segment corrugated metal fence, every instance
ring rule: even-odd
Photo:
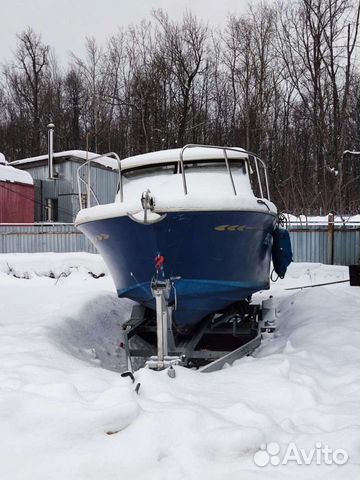
[[[299,262],[316,262],[341,265],[360,264],[360,224],[329,225],[308,223],[306,224],[290,224],[288,228],[290,233],[292,245],[294,261]],[[24,224],[20,225],[10,224],[0,224],[0,253],[12,253],[19,252],[23,253],[46,252],[71,252],[84,251],[96,254],[96,250],[83,234],[76,229],[73,224]]]
[[[40,223],[38,224],[24,224],[20,225],[10,224],[0,224],[0,253],[25,253],[48,252],[80,252],[98,253],[93,246],[81,232],[75,228],[73,224],[52,224]]]
[[[343,225],[337,224],[323,225],[325,224],[309,224],[303,225],[295,224],[291,224],[287,227],[290,233],[294,261],[299,262],[317,262],[327,264],[343,265],[360,264],[360,224]]]

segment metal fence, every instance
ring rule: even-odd
[[[360,263],[360,224],[343,225],[331,224],[326,225],[306,223],[307,224],[290,224],[288,227],[290,234],[293,252],[293,258],[295,262],[316,262],[328,264],[347,265]],[[77,252],[84,251],[96,254],[96,250],[83,234],[76,229],[73,224],[24,224],[20,225],[10,224],[0,224],[0,253]]]
[[[360,224],[343,225],[339,224],[311,224],[309,223],[305,225],[297,224],[290,224],[288,228],[290,235],[293,253],[293,259],[297,262],[317,262],[327,264],[343,265],[360,264]]]
[[[48,252],[81,252],[98,253],[93,246],[81,232],[72,224],[52,224],[41,223],[37,224],[0,224],[0,253],[25,253]]]

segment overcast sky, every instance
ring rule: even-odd
[[[199,18],[214,25],[224,25],[230,13],[238,14],[245,11],[249,0],[0,0],[0,63],[10,59],[15,48],[16,42],[16,35],[28,26],[32,27],[37,33],[41,33],[43,41],[55,49],[58,59],[65,64],[70,50],[79,55],[83,53],[84,40],[86,36],[93,36],[101,43],[117,30],[118,26],[125,27],[142,19],[150,17],[152,8],[161,8],[168,12],[171,18],[180,19],[186,9],[191,9]]]

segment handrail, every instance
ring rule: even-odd
[[[183,184],[184,194],[186,195],[188,194],[186,180],[184,167],[183,154],[184,150],[188,147],[191,148],[191,146],[190,145],[186,145],[181,149],[180,154],[180,161],[179,161],[181,168],[182,180]]]
[[[259,170],[257,159],[257,157],[253,157],[254,159],[255,166],[258,179],[259,186],[261,198],[264,198],[263,191],[261,183],[261,179],[260,175]]]
[[[90,194],[91,192],[96,201],[98,206],[100,204],[98,199],[94,191],[91,186],[91,185],[88,184],[83,178],[79,176],[78,179],[78,188],[79,186],[79,180],[86,186],[90,187],[89,188]],[[81,194],[80,192],[80,196],[81,198]]]
[[[97,197],[90,184],[81,177],[80,172],[87,164],[90,169],[91,162],[106,157],[114,156],[117,162],[118,166],[118,179],[117,190],[120,194],[120,202],[123,202],[123,192],[122,177],[121,162],[119,156],[114,152],[110,152],[108,153],[99,155],[91,158],[79,166],[77,170],[77,176],[78,192],[80,209],[82,209],[82,203],[81,194],[82,196],[81,187],[81,181],[87,186],[89,186],[90,191],[93,195],[98,205],[99,203]],[[92,180],[89,174],[89,182]]]
[[[188,191],[185,170],[184,151],[189,148],[204,148],[221,150],[223,153],[226,166],[229,176],[234,195],[236,196],[237,192],[227,153],[228,151],[232,151],[248,155],[247,164],[252,160],[255,165],[261,198],[264,198],[264,194],[259,169],[259,161],[264,171],[267,199],[270,200],[269,188],[266,165],[263,160],[253,153],[249,151],[236,147],[228,147],[211,145],[193,144],[186,144],[180,151],[180,156],[178,164],[181,171],[184,194],[188,196]],[[81,185],[82,183],[86,185],[98,204],[100,203],[95,193],[89,184],[91,180],[90,174],[91,170],[89,172],[88,182],[84,180],[80,173],[83,168],[88,165],[90,170],[91,162],[99,159],[114,156],[118,165],[118,176],[117,191],[120,197],[120,202],[122,203],[124,199],[121,160],[115,152],[110,152],[108,153],[99,155],[88,160],[79,166],[77,170],[77,174],[78,192],[80,209],[82,209],[82,198]]]
[[[228,158],[227,156],[226,149],[223,149],[224,157],[225,157],[225,161],[228,173],[229,173],[230,178],[232,186],[234,193],[235,197],[237,194],[236,189],[234,181],[231,170],[229,164]]]
[[[264,161],[252,152],[242,149],[235,147],[229,147],[209,145],[195,144],[187,144],[181,149],[180,153],[180,157],[179,164],[181,168],[182,177],[184,193],[186,196],[188,193],[187,184],[186,180],[184,164],[184,151],[188,148],[208,148],[222,150],[224,154],[226,166],[229,174],[233,190],[235,195],[237,194],[232,174],[227,155],[226,151],[236,151],[234,152],[244,153],[248,155],[248,161],[252,157],[254,162],[257,175],[261,198],[264,198],[264,193],[262,187],[260,174],[259,169],[258,161],[260,162],[265,174],[265,182],[267,197],[268,201],[270,198],[269,187],[267,173],[267,168]]]
[[[261,163],[265,173],[265,181],[267,193],[267,196],[269,201],[271,200],[270,195],[268,179],[267,172],[267,168],[265,163],[261,158],[257,157],[256,157],[259,162],[260,160],[260,164]]]

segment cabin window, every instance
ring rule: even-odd
[[[148,167],[144,166],[130,170],[123,171],[124,178],[128,180],[134,180],[140,178],[154,175],[165,174],[172,174],[176,173],[177,169],[177,163],[170,163],[168,164],[163,164],[153,165]]]
[[[135,188],[143,189],[150,186],[155,188],[170,176],[174,176],[181,177],[181,165],[180,161],[168,163],[144,165],[130,169],[124,170],[122,174],[125,188],[131,185]],[[233,192],[230,181],[230,176],[227,169],[225,158],[221,157],[212,159],[184,160],[185,180],[188,177],[190,183],[197,182],[200,178],[203,179],[202,185],[206,184],[207,175],[211,176],[211,182],[215,181],[220,190],[228,186],[229,192]],[[228,158],[230,170],[235,189],[240,194],[247,192],[251,193],[246,164],[244,159],[234,158]],[[178,186],[182,188],[182,182],[180,177]],[[144,179],[149,180],[149,184],[144,183]],[[190,189],[195,187],[189,187]]]
[[[186,162],[184,164],[185,168],[185,172],[192,169],[207,168],[211,168],[212,171],[217,170],[220,172],[227,172],[227,168],[226,166],[225,159],[219,159],[215,160],[209,160],[193,162],[192,163]],[[228,159],[229,165],[232,173],[239,173],[244,174],[246,173],[245,166],[245,161],[241,160]]]
[[[180,162],[175,162],[173,163],[159,164],[148,166],[142,166],[137,168],[126,170],[123,173],[124,178],[128,180],[134,180],[142,177],[163,174],[170,174],[181,173]],[[215,160],[201,160],[194,162],[184,162],[185,172],[197,169],[210,168],[214,171],[214,169],[221,171],[227,171],[226,164],[224,159],[217,159]],[[233,159],[229,159],[229,163],[232,173],[237,173],[246,174],[245,164],[244,160]]]

